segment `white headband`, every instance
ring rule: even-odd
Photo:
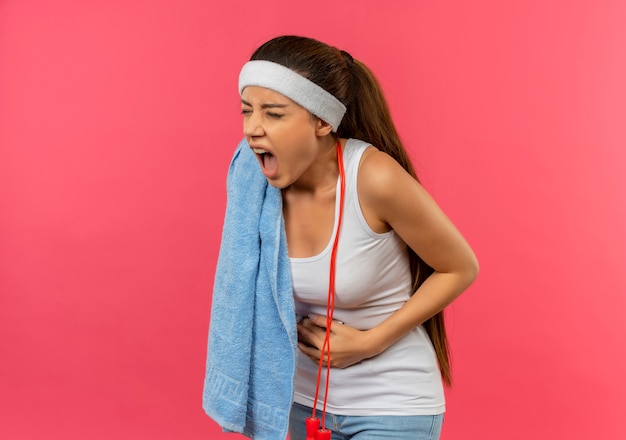
[[[241,94],[244,88],[248,86],[259,86],[273,90],[287,97],[332,126],[332,131],[336,132],[346,111],[346,107],[334,96],[316,84],[292,70],[280,64],[262,60],[254,60],[246,63],[241,70],[239,78],[239,93]]]

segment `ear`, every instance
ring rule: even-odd
[[[332,126],[328,123],[324,121],[319,118],[316,118],[315,126],[316,134],[319,137],[324,137],[328,135],[332,132]]]

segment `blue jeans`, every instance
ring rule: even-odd
[[[327,413],[326,418],[326,429],[332,430],[332,440],[375,440],[384,439],[407,440],[439,440],[443,419],[443,414],[425,416],[421,415],[413,416],[340,416]],[[291,409],[289,425],[290,440],[306,440],[305,419],[311,416],[312,409],[294,402]],[[321,411],[317,410],[317,417],[321,419]]]

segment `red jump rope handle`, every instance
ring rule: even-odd
[[[306,419],[306,440],[316,440],[316,436],[319,429],[320,423],[320,419],[316,418],[312,418],[310,417]]]
[[[331,440],[331,431],[326,429],[321,429],[319,430],[318,430],[315,436],[315,440]]]

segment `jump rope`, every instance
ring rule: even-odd
[[[340,186],[339,211],[337,226],[330,259],[329,286],[328,291],[326,313],[326,329],[325,336],[321,351],[318,367],[315,398],[311,417],[306,419],[306,440],[331,440],[331,431],[327,429],[325,425],[327,401],[329,386],[331,356],[330,343],[331,330],[335,305],[335,286],[336,256],[340,232],[343,216],[343,210],[345,190],[345,173],[343,159],[342,148],[339,139],[337,141],[337,159],[339,172]],[[320,429],[320,420],[316,416],[318,399],[325,352],[327,355],[327,365],[325,383],[325,388]]]

